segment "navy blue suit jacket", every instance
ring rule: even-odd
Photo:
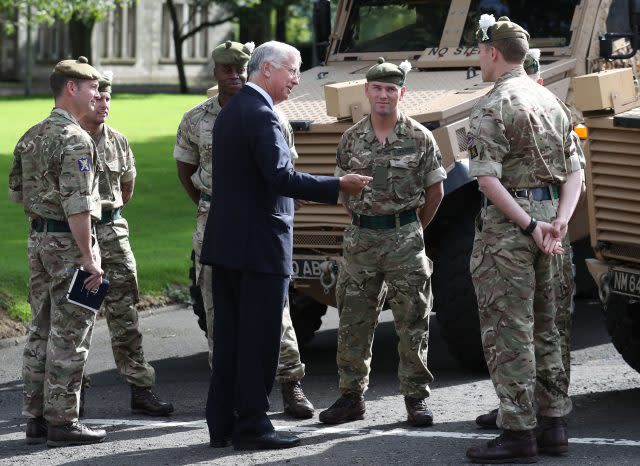
[[[284,139],[278,118],[264,97],[252,87],[244,86],[223,108],[216,120],[213,132],[213,166],[212,201],[204,236],[201,258],[203,264],[218,265],[232,269],[284,275],[292,275],[293,198],[333,204],[337,203],[339,191],[339,180],[335,177],[314,176],[294,171],[289,149]]]

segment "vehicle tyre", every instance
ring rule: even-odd
[[[195,251],[191,251],[191,267],[189,270],[189,276],[191,283],[189,290],[192,303],[193,312],[198,319],[198,326],[207,334],[206,315],[203,300],[200,288],[197,283],[196,276]]]
[[[314,299],[299,292],[290,287],[289,296],[289,301],[291,317],[299,346],[304,346],[312,340],[316,332],[320,327],[322,323],[322,318],[325,314],[327,310],[327,306],[314,300]]]
[[[604,308],[607,329],[611,337],[614,346],[626,362],[636,371],[640,372],[640,302],[636,301],[630,302],[628,298],[613,294],[609,297],[608,303]]]
[[[469,267],[475,231],[474,221],[480,209],[480,197],[476,182],[468,184],[445,197],[436,216],[425,232],[425,243],[428,254],[435,266],[431,280],[436,317],[451,353],[463,367],[475,371],[487,371],[481,340],[477,301]]]

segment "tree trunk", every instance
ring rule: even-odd
[[[77,58],[79,56],[85,56],[89,61],[89,63],[93,63],[92,56],[92,47],[91,40],[94,21],[90,21],[86,22],[75,17],[73,17],[69,22],[69,35],[71,47],[71,54],[73,58]]]
[[[275,36],[275,40],[282,42],[287,42],[286,37],[286,28],[288,8],[288,4],[278,4],[275,9],[276,15]]]
[[[177,15],[176,9],[173,0],[167,0],[167,4],[172,22],[172,32],[174,47],[175,60],[179,78],[180,93],[184,94],[188,93],[188,89],[186,77],[184,69],[184,64],[182,52],[183,39],[182,38],[180,28],[180,24]]]

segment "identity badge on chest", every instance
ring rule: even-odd
[[[386,190],[387,186],[388,170],[388,164],[383,165],[374,165],[372,188],[378,190]]]

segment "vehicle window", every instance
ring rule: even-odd
[[[475,33],[481,14],[494,14],[497,20],[500,16],[506,16],[526,29],[531,36],[530,47],[562,47],[570,45],[571,35],[570,27],[574,12],[575,6],[579,4],[581,0],[543,0],[535,2],[520,0],[511,1],[491,0],[472,0],[461,42],[461,46],[473,46],[476,42]]]
[[[632,31],[629,12],[629,4],[628,0],[614,0],[611,5],[610,8],[606,23],[607,25],[607,32],[627,33]]]
[[[342,40],[339,49],[340,53],[357,52],[414,51],[422,51],[428,47],[438,47],[448,13],[450,2],[439,0],[392,1],[384,0],[354,0],[354,5]]]

